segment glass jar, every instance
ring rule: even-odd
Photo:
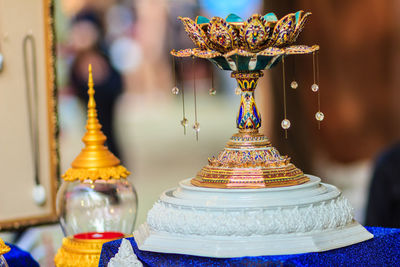
[[[84,233],[119,233],[129,235],[133,233],[137,212],[137,195],[135,190],[131,183],[126,179],[92,180],[88,179],[83,181],[76,180],[71,182],[67,181],[63,182],[57,194],[57,212],[59,216],[62,229],[65,236],[73,236]]]

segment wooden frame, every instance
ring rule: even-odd
[[[17,1],[5,0],[0,5],[0,51],[4,56],[4,68],[0,74],[0,123],[1,127],[0,140],[0,230],[12,229],[57,221],[55,203],[58,180],[58,176],[57,107],[57,99],[55,77],[55,50],[53,20],[53,0],[21,0]],[[47,200],[43,206],[36,205],[31,195],[34,187],[34,168],[31,149],[27,103],[26,83],[24,78],[23,39],[28,34],[35,38],[36,50],[38,97],[38,122],[40,159],[39,174],[40,183],[44,186]]]

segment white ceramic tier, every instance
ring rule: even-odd
[[[190,184],[190,178],[179,183],[179,188],[165,191],[149,212],[146,222],[133,234],[140,250],[170,253],[175,253],[214,257],[234,257],[268,255],[291,254],[322,251],[346,246],[372,238],[372,235],[354,220],[351,206],[336,187],[321,183],[318,177],[307,175],[311,180],[301,185],[277,188],[253,189],[220,189],[197,187]]]

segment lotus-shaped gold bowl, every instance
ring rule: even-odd
[[[179,57],[186,57],[193,56],[208,59],[214,63],[220,68],[225,70],[242,71],[256,71],[270,68],[278,62],[282,56],[293,54],[305,54],[317,51],[320,48],[316,45],[310,47],[302,45],[291,46],[296,40],[302,30],[307,19],[311,13],[302,11],[288,14],[279,20],[274,13],[269,13],[263,16],[256,14],[253,15],[245,21],[235,14],[229,14],[225,20],[219,17],[214,17],[209,19],[202,16],[198,16],[195,21],[187,17],[179,17],[183,24],[188,35],[197,47],[193,49],[187,49],[178,51],[172,50],[172,55]]]
[[[195,22],[189,18],[178,17],[183,23],[186,31],[197,47],[203,50],[212,50],[224,53],[231,51],[236,48],[242,49],[249,52],[259,52],[269,47],[282,47],[287,46],[295,42],[305,23],[308,17],[312,13],[301,11],[288,14],[279,20],[274,13],[269,13],[263,16],[256,14],[252,15],[247,21],[243,21],[240,17],[234,14],[230,14],[225,20],[219,17],[214,17],[210,20],[202,16],[198,16]]]

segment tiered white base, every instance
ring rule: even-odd
[[[311,180],[304,184],[289,187],[258,189],[219,189],[196,187],[190,184],[190,179],[182,181],[177,189],[167,191],[162,194],[159,200],[148,213],[147,223],[141,225],[134,235],[136,242],[141,250],[170,253],[186,254],[211,257],[233,257],[271,255],[291,254],[323,251],[341,247],[364,241],[374,237],[353,219],[352,208],[337,188],[331,185],[321,183],[318,177],[307,175]]]

